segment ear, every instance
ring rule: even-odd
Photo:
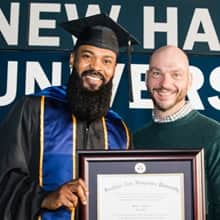
[[[71,52],[69,59],[69,63],[70,67],[74,67],[73,66],[75,59],[75,53],[73,52]]]

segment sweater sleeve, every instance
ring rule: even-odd
[[[1,139],[0,149],[0,220],[26,220],[35,219],[40,209],[41,202],[45,194],[38,184],[38,171],[39,149],[39,106],[39,98],[34,98],[26,97],[14,105],[4,122],[0,126],[0,141]]]
[[[206,152],[205,159],[206,157],[206,169],[207,175],[206,177],[207,189],[206,191],[208,192],[206,196],[209,198],[205,200],[209,203],[205,205],[208,209],[208,213],[207,213],[209,217],[208,220],[219,220],[220,218],[220,138],[217,138],[214,143],[210,143],[210,146]]]

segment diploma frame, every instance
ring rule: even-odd
[[[101,150],[97,151],[92,150],[80,151],[77,152],[78,160],[78,173],[80,178],[84,179],[89,189],[88,203],[86,206],[80,205],[78,214],[79,214],[81,220],[98,220],[98,199],[99,189],[97,189],[97,177],[100,175],[104,175],[131,174],[135,174],[136,172],[134,168],[137,163],[146,164],[146,169],[143,173],[157,174],[157,176],[161,174],[182,173],[184,174],[184,183],[183,188],[184,196],[184,207],[182,211],[184,214],[184,220],[206,220],[205,207],[205,191],[204,168],[204,149],[162,149],[164,150],[159,149],[137,150],[117,150],[111,151]]]

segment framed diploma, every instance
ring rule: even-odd
[[[79,177],[84,179],[89,189],[88,205],[84,206],[80,206],[79,211],[80,219],[85,220],[205,220],[204,166],[203,149],[178,150],[174,149],[170,150],[166,150],[138,150],[116,151],[78,151],[78,167]]]

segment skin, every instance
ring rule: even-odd
[[[99,89],[104,83],[106,84],[114,75],[116,64],[117,55],[113,51],[96,47],[89,45],[81,45],[70,57],[70,65],[74,66],[79,74],[80,77],[82,77],[84,87],[91,91],[95,91]],[[43,200],[41,204],[41,208],[52,210],[55,210],[63,206],[72,211],[78,206],[79,202],[84,205],[88,204],[87,203],[88,195],[88,189],[83,179],[76,179],[68,182],[59,187],[58,189],[53,192],[49,193]],[[100,74],[94,74],[87,76],[82,76],[82,72],[92,69]]]
[[[108,49],[99,48],[94,46],[88,45],[82,45],[77,49],[76,53],[71,55],[71,62],[74,63],[74,66],[79,74],[82,78],[84,87],[92,91],[98,90],[103,84],[104,83],[106,84],[114,75],[116,65],[116,61],[117,57],[116,53]],[[82,72],[86,71],[91,69],[97,72],[101,74],[94,74],[82,77]]]
[[[79,200],[84,205],[88,204],[87,203],[88,191],[87,187],[85,183],[82,179],[75,179],[77,180],[72,180],[66,183],[61,186],[55,191],[50,193],[46,196],[42,202],[41,207],[42,208],[50,210],[55,210],[63,206],[64,206],[71,211],[72,211],[77,207]]]
[[[155,51],[151,57],[149,65],[149,69],[146,74],[146,85],[149,92],[152,98],[154,105],[154,112],[156,117],[162,119],[177,112],[182,108],[186,101],[187,92],[191,86],[192,80],[191,75],[189,71],[189,62],[187,57],[185,53],[180,49],[174,46],[164,46]]]

